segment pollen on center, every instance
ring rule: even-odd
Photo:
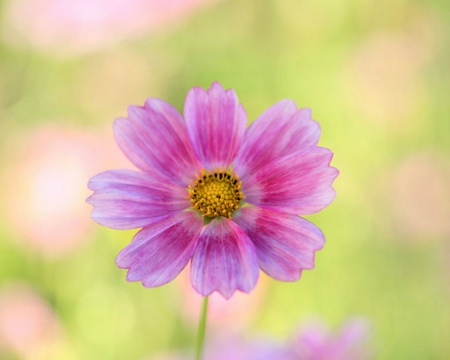
[[[232,213],[239,208],[240,201],[245,197],[241,190],[242,183],[239,179],[235,172],[228,169],[218,168],[211,171],[205,169],[200,171],[200,177],[197,173],[193,186],[188,186],[188,190],[191,202],[193,207],[202,213],[203,216],[214,218],[220,216],[224,216],[231,219]]]

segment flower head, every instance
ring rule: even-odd
[[[64,348],[65,338],[62,327],[57,316],[49,304],[30,286],[24,283],[11,283],[0,287],[0,343],[9,351],[16,354],[21,359],[59,359]],[[0,358],[4,358],[1,347],[0,345]]]
[[[21,131],[12,136],[6,147],[8,156],[7,169],[0,176],[5,185],[2,191],[1,197],[6,209],[7,224],[13,234],[11,240],[21,245],[23,249],[33,251],[46,257],[54,258],[70,254],[88,238],[87,234],[92,224],[89,220],[90,207],[82,199],[90,194],[86,186],[86,178],[100,171],[104,162],[120,166],[120,153],[107,149],[110,145],[109,137],[100,132],[84,131],[68,126],[45,125],[28,132]]]
[[[63,55],[76,55],[106,47],[121,40],[144,35],[149,32],[179,24],[192,13],[209,4],[218,0],[117,0],[112,1],[102,0],[79,0],[75,2],[71,0],[12,0],[5,3],[4,12],[4,23],[2,37],[11,44],[17,46],[28,46],[54,54]]]
[[[216,291],[229,299],[236,290],[250,292],[256,284],[260,269],[277,280],[294,281],[300,278],[302,270],[314,268],[314,252],[322,248],[325,240],[322,232],[313,224],[298,216],[317,212],[331,203],[335,196],[332,184],[339,171],[329,165],[333,154],[330,150],[316,146],[320,135],[320,126],[310,118],[310,109],[298,109],[292,100],[283,100],[269,108],[246,130],[246,114],[233,89],[225,90],[216,81],[207,92],[199,87],[191,88],[186,99],[183,118],[174,107],[159,99],[148,99],[143,107],[129,106],[128,117],[117,119],[114,125],[115,136],[120,147],[130,160],[141,171],[123,170],[106,171],[93,177],[87,186],[95,192],[88,200],[94,207],[92,218],[102,225],[117,229],[142,228],[127,247],[120,252],[116,260],[118,267],[129,269],[127,276],[128,281],[141,281],[145,287],[160,286],[174,279],[191,260],[191,284],[201,295],[206,296]]]

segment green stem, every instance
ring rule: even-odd
[[[196,359],[196,360],[200,360],[202,359],[202,355],[204,339],[205,334],[206,322],[207,314],[208,300],[208,296],[204,297],[203,302],[198,329],[197,338]]]

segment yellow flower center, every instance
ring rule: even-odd
[[[211,172],[208,170],[200,170],[200,176],[196,175],[197,179],[194,183],[194,186],[189,186],[188,190],[191,201],[193,207],[199,211],[205,216],[212,218],[220,216],[225,216],[231,219],[231,214],[239,208],[240,201],[245,197],[241,190],[242,183],[239,179],[238,175],[230,170],[219,168]]]

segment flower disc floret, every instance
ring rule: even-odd
[[[236,173],[230,170],[219,168],[211,172],[208,170],[201,170],[200,177],[197,173],[197,179],[194,183],[194,186],[189,186],[188,190],[191,202],[193,207],[207,217],[214,218],[220,216],[225,216],[231,219],[233,212],[239,208],[240,201],[245,197],[241,189],[242,183]]]

